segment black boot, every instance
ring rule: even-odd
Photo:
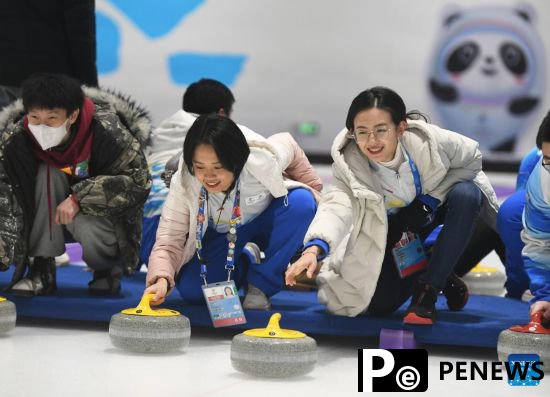
[[[93,274],[93,278],[88,284],[88,292],[92,295],[118,295],[121,289],[121,285],[122,271],[108,269],[110,270],[95,270]]]
[[[447,283],[442,292],[445,296],[447,300],[447,304],[450,310],[454,311],[458,311],[462,309],[466,304],[468,300],[469,296],[468,289],[465,283],[456,274],[452,273],[447,279]]]
[[[11,291],[13,295],[29,297],[36,295],[51,295],[55,293],[57,289],[56,282],[56,272],[55,257],[41,257],[39,256],[34,258],[34,261],[28,272],[27,276],[16,283],[12,286]]]
[[[403,320],[405,324],[424,325],[432,325],[435,321],[435,304],[437,299],[438,291],[429,284],[422,282],[418,282],[415,289],[410,305]]]

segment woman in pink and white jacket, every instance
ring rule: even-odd
[[[149,261],[146,293],[154,293],[153,305],[162,303],[168,291],[176,287],[185,301],[191,303],[203,302],[202,286],[208,276],[208,283],[228,280],[228,270],[237,287],[244,287],[247,292],[242,306],[246,309],[269,309],[271,296],[283,289],[283,274],[290,260],[298,250],[317,208],[317,198],[322,187],[321,183],[303,152],[288,133],[277,134],[267,139],[223,116],[211,114],[199,116],[186,135],[178,170],[172,178],[169,193],[163,209],[155,243]],[[260,264],[250,261],[242,249],[250,242],[255,243],[267,258]]]

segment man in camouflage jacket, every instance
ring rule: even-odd
[[[83,247],[83,258],[94,271],[94,276],[89,285],[89,292],[95,294],[119,294],[121,274],[135,269],[138,262],[143,206],[149,192],[151,180],[142,149],[149,139],[152,126],[147,113],[122,96],[92,88],[80,87],[76,81],[64,75],[42,74],[30,77],[23,85],[23,99],[5,108],[0,114],[0,270],[6,270],[11,263],[17,267],[12,281],[12,292],[27,295],[54,293],[56,289],[54,256],[62,254],[65,247],[58,241],[66,228]],[[28,256],[34,256],[34,262],[23,279],[23,274],[29,263]],[[60,141],[55,139],[63,132],[67,132]],[[79,103],[73,109],[71,103]]]

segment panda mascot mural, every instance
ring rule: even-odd
[[[454,7],[446,9],[430,69],[429,88],[434,107],[440,118],[440,124],[446,128],[459,132],[478,141],[483,152],[509,152],[514,150],[516,139],[524,130],[529,119],[540,104],[544,88],[544,57],[542,43],[534,27],[534,10],[526,4],[515,7],[488,6],[465,10]]]

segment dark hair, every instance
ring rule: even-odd
[[[191,84],[187,89],[183,96],[183,102],[182,107],[186,112],[195,113],[200,115],[210,113],[216,113],[222,108],[229,118],[235,100],[233,95],[229,88],[222,83],[212,79],[202,79]]]
[[[206,115],[202,115],[198,117],[190,128],[185,138],[183,148],[183,153],[184,161],[190,173],[194,175],[193,166],[193,156],[197,146],[203,144],[211,145],[224,169],[234,173],[236,181],[248,158],[250,151],[248,144],[242,132],[239,128],[231,119],[213,113]]]
[[[393,123],[397,125],[402,121],[406,121],[407,118],[412,119],[417,119],[421,118],[428,121],[425,115],[415,110],[407,112],[405,104],[402,98],[394,91],[386,87],[378,86],[362,92],[354,98],[350,106],[346,119],[346,126],[349,131],[353,130],[353,126],[354,120],[358,113],[373,108],[378,108],[387,111],[390,115]]]
[[[550,143],[550,110],[546,115],[541,124],[538,131],[536,139],[536,144],[539,149],[542,149],[542,144],[545,142]]]
[[[41,73],[37,73],[32,75],[23,82],[21,87],[22,91],[23,106],[26,113],[33,109],[48,109],[61,108],[67,110],[67,116],[83,106],[84,94],[79,82],[77,80],[63,74]]]

